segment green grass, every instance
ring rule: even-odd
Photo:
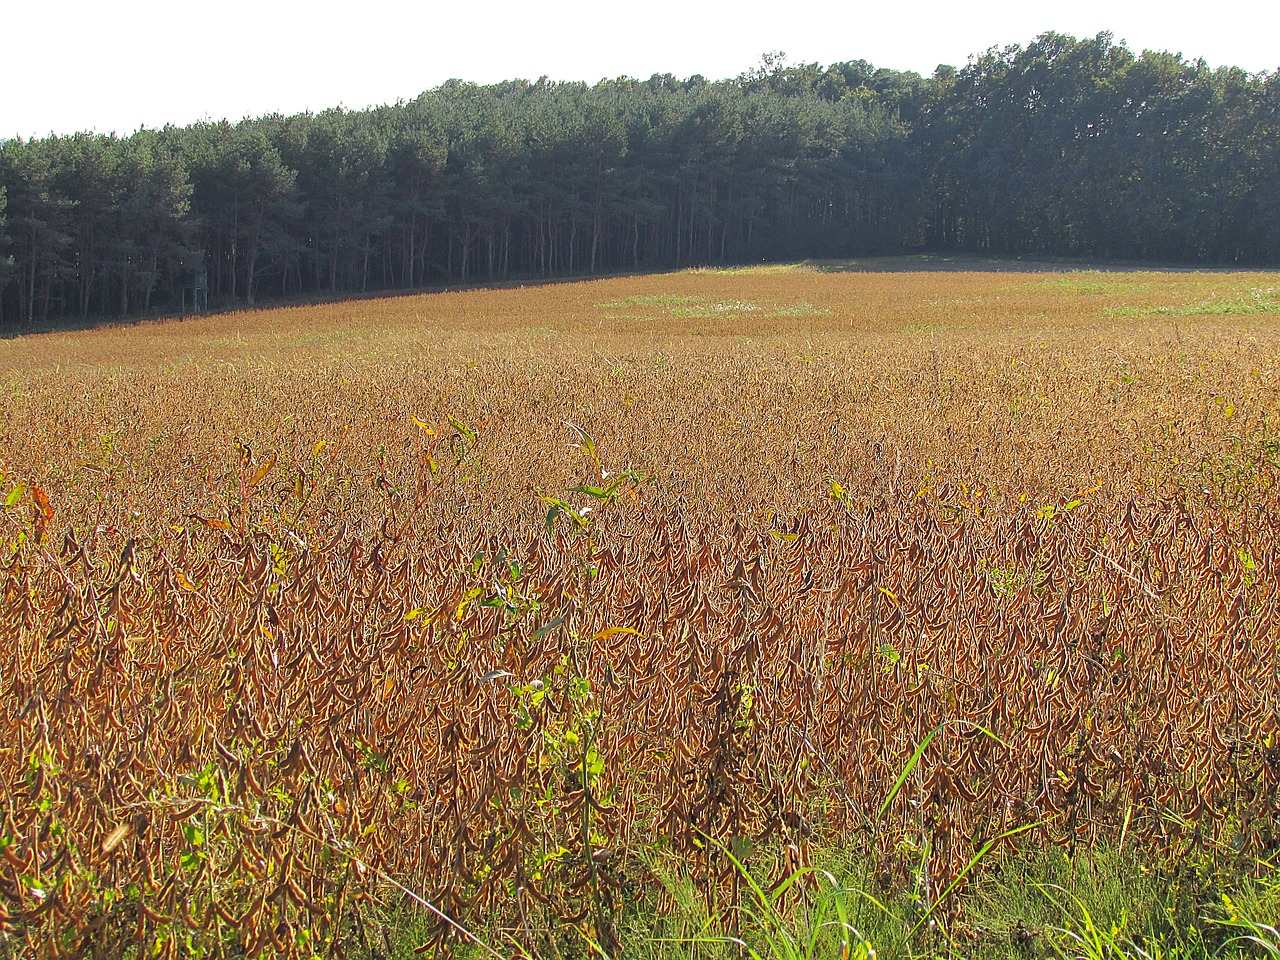
[[[816,268],[810,260],[792,263],[739,265],[728,267],[705,267],[695,268],[689,272],[697,274],[709,274],[733,276],[746,275],[773,275],[798,272],[813,272]]]
[[[703,298],[692,296],[670,294],[672,295],[638,295],[597,304],[600,309],[622,309],[630,307],[653,307],[668,308],[700,302]]]
[[[1148,274],[1110,273],[1099,271],[1080,271],[1042,281],[1039,285],[1043,290],[1068,296],[1098,296],[1105,295],[1121,297],[1143,296],[1160,291],[1162,285],[1167,286],[1167,278],[1154,278]]]
[[[1162,316],[1171,317],[1220,316],[1250,316],[1270,314],[1280,314],[1280,288],[1254,288],[1242,293],[1234,292],[1175,306],[1142,307],[1120,306],[1108,308],[1105,313],[1111,316],[1134,317]]]
[[[831,309],[816,306],[806,301],[784,304],[780,304],[748,299],[723,300],[697,296],[668,294],[637,296],[595,304],[603,312],[602,319],[635,321],[663,317],[684,321],[697,320],[736,320],[748,315],[761,319],[767,318],[790,319],[830,315]]]
[[[1167,960],[1280,956],[1280,875],[1270,864],[1220,863],[1177,857],[1158,865],[1108,845],[1069,854],[1064,850],[1006,850],[992,854],[954,895],[935,905],[922,892],[930,887],[919,863],[888,871],[849,851],[821,847],[812,852],[812,866],[787,871],[785,848],[759,851],[744,865],[722,850],[739,874],[739,898],[733,902],[719,901],[653,849],[647,857],[648,883],[614,911],[615,956],[651,960],[951,960],[1033,960],[1037,958]],[[458,942],[454,955],[479,958],[497,954],[555,960],[603,955],[599,944],[581,929],[548,916],[529,917],[525,928],[476,931],[486,947]],[[357,924],[357,956],[410,959],[428,937],[431,916],[407,898],[391,898]]]

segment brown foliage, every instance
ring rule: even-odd
[[[11,394],[3,467],[32,490],[5,506],[0,633],[0,925],[30,953],[112,955],[126,942],[171,951],[191,937],[212,955],[335,952],[360,932],[346,921],[392,877],[460,920],[499,919],[527,940],[550,918],[585,923],[605,939],[610,906],[643,887],[642,851],[665,848],[710,887],[735,880],[718,844],[837,837],[878,857],[890,881],[908,862],[925,863],[919,893],[932,902],[987,840],[1027,823],[1043,841],[1069,845],[1110,838],[1171,855],[1207,843],[1254,853],[1275,848],[1280,752],[1277,664],[1276,332],[1267,319],[1200,320],[1186,329],[1067,313],[1064,294],[1043,277],[829,277],[692,275],[400,301],[366,309],[367,356],[354,332],[329,356],[307,338],[352,322],[298,313],[201,321],[184,341],[167,326],[9,345],[22,389]],[[973,300],[974,329],[918,333],[903,316],[931,325],[942,290]],[[109,361],[53,368],[49,347],[126,352]],[[654,473],[619,484],[607,504],[581,488],[608,484],[607,467]],[[938,731],[882,818],[876,814],[914,749]],[[238,323],[248,341],[223,347],[208,339]],[[175,350],[158,370],[139,367],[167,339]],[[417,326],[397,315],[439,309],[443,319]],[[560,332],[520,331],[533,317]]]

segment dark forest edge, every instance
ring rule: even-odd
[[[81,324],[87,319],[176,313],[191,302],[203,274],[213,308],[472,284],[768,261],[855,258],[925,251],[992,257],[1053,257],[1249,266],[1280,263],[1280,73],[1218,69],[1165,52],[1133,53],[1106,33],[1085,40],[1049,32],[1028,45],[989,50],[960,70],[941,65],[930,78],[856,62],[791,65],[775,55],[733,80],[620,78],[596,84],[512,81],[485,87],[453,80],[405,104],[139,131],[127,137],[86,133],[0,142],[0,321],[13,328]]]

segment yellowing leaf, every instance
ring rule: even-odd
[[[276,455],[272,453],[260,466],[248,484],[250,488],[257,486],[270,470],[276,461]]]
[[[20,501],[27,489],[24,484],[18,484],[9,494],[5,501],[5,507],[13,507]]]
[[[480,596],[483,591],[480,587],[474,587],[466,593],[458,604],[455,610],[454,617],[455,621],[461,621],[469,604],[475,599]]]
[[[37,543],[43,542],[46,528],[49,521],[53,517],[53,512],[50,502],[42,489],[37,484],[32,484],[31,489],[32,497],[36,510],[33,519],[33,530]]]
[[[618,635],[625,634],[637,636],[642,638],[643,636],[639,631],[628,627],[615,627],[606,628],[594,635],[593,640],[598,641],[606,640]]]
[[[52,518],[53,512],[49,499],[42,489],[34,483],[31,487],[32,496],[38,510],[46,522]]]

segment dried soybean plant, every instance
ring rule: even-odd
[[[1087,844],[1103,837],[1174,854],[1195,843],[1256,852],[1275,847],[1279,759],[1275,646],[1280,600],[1274,578],[1280,528],[1269,509],[1245,552],[1220,521],[1168,500],[991,519],[942,511],[927,498],[855,508],[842,501],[788,523],[723,525],[652,488],[596,519],[589,540],[559,525],[508,542],[447,524],[409,549],[387,531],[304,544],[196,523],[165,543],[100,554],[68,532],[58,543],[37,531],[40,499],[7,507],[8,526],[27,533],[5,570],[6,714],[3,902],[8,936],[51,955],[197,943],[210,954],[338,950],[349,913],[388,893],[379,876],[394,878],[465,924],[484,916],[581,924],[602,939],[619,893],[642,880],[641,850],[659,837],[708,885],[733,882],[715,843],[738,853],[776,833],[803,845],[809,833],[861,837],[889,872],[913,867],[925,901],[947,888],[986,840],[1026,823],[1055,844]],[[873,817],[913,748],[935,735],[883,819]]]
[[[568,929],[607,949],[621,905],[649,894],[652,857],[668,857],[717,903],[734,901],[740,861],[777,842],[801,864],[814,837],[860,847],[884,881],[944,919],[973,861],[1016,830],[1068,848],[1108,840],[1166,859],[1210,849],[1243,859],[1276,849],[1280,774],[1276,461],[1263,376],[1227,405],[1201,396],[1204,382],[1168,377],[1147,396],[1093,374],[1111,359],[1082,349],[1073,368],[1026,348],[977,350],[944,366],[915,345],[860,371],[848,343],[807,358],[745,346],[725,358],[617,352],[607,365],[570,356],[442,362],[434,371],[451,393],[433,409],[415,374],[391,364],[375,387],[348,379],[341,365],[283,377],[241,438],[218,447],[194,418],[146,443],[77,434],[78,424],[49,412],[47,451],[4,479],[0,708],[0,938],[23,955],[338,956],[379,949],[378,915],[406,889],[438,911],[424,937],[442,947],[478,922],[535,951]],[[191,392],[257,410],[243,373],[189,374]],[[277,407],[331,383],[355,396],[329,418],[279,414]],[[144,376],[99,402],[129,405],[142,424],[162,408]],[[1115,432],[1110,441],[1071,431],[1070,402]],[[1235,362],[1196,371],[1222,396],[1239,378]],[[1195,408],[1203,418],[1166,430],[1168,411]],[[1146,443],[1141,458],[1113,451],[1116,436]],[[74,447],[81,466],[59,470],[56,443]],[[175,496],[170,471],[199,478]],[[664,464],[673,435],[691,441]],[[1130,421],[1100,419],[1127,403]]]

